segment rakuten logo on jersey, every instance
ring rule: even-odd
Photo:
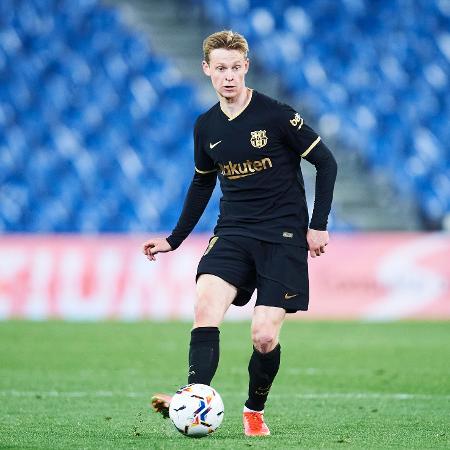
[[[262,158],[264,159],[252,161],[248,160],[244,162],[240,163],[234,163],[230,161],[224,165],[219,163],[220,173],[225,177],[231,180],[246,177],[257,173],[267,169],[272,168],[272,162],[270,158]]]

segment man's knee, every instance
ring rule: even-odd
[[[252,337],[253,345],[258,352],[263,353],[267,353],[274,349],[278,343],[278,334],[276,330],[277,329],[265,327],[264,325],[257,325],[252,328]]]
[[[255,307],[253,315],[252,326],[252,338],[253,344],[256,350],[262,353],[267,353],[273,350],[277,345],[279,341],[279,334],[286,314],[284,310],[280,308],[261,305]]]

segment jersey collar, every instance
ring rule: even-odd
[[[228,121],[231,121],[238,117],[241,113],[243,113],[250,103],[253,97],[253,89],[248,88],[248,89],[250,92],[249,98],[243,108],[234,115],[231,115],[225,111],[222,107],[222,105],[219,101],[220,108],[221,110],[225,115],[228,119]]]

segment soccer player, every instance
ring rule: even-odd
[[[229,31],[221,31],[208,36],[203,43],[204,59],[202,65],[220,101],[197,119],[194,130],[194,148],[195,172],[177,225],[167,239],[155,238],[143,243],[143,253],[153,262],[155,255],[177,249],[198,222],[211,196],[218,176],[222,192],[218,222],[197,270],[195,316],[190,340],[188,382],[210,385],[216,371],[219,359],[219,327],[230,305],[244,306],[257,288],[251,328],[253,351],[248,365],[249,379],[248,397],[243,408],[244,433],[248,436],[262,436],[271,434],[263,416],[266,401],[280,364],[279,333],[286,314],[308,309],[308,250],[312,259],[324,253],[329,240],[327,225],[337,170],[336,160],[320,138],[294,109],[246,86],[245,77],[249,69],[248,44],[242,35]],[[309,223],[302,173],[299,169],[302,158],[316,167],[315,201],[312,216]],[[153,408],[167,417],[171,396],[157,393],[152,399]]]

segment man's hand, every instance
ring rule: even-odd
[[[321,231],[312,229],[308,229],[307,234],[307,241],[311,257],[319,256],[323,253],[325,253],[325,247],[329,241],[329,236],[328,231]]]
[[[163,238],[154,238],[156,239],[151,239],[147,241],[143,245],[143,252],[147,257],[151,261],[156,261],[155,255],[158,253],[163,253],[168,252],[173,250],[167,240]]]

